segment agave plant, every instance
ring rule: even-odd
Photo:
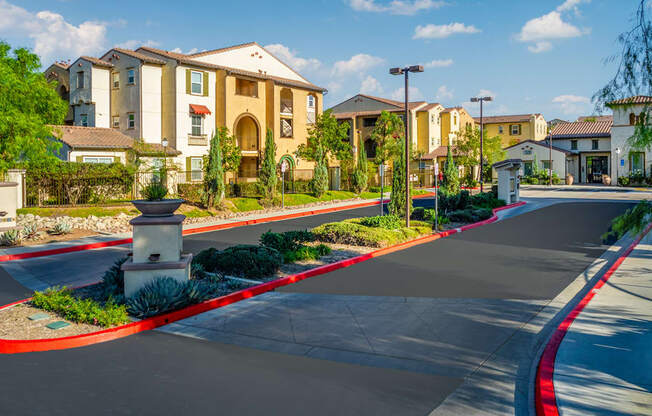
[[[1,234],[0,235],[0,245],[5,246],[11,246],[19,244],[21,240],[21,233],[16,229],[11,229]]]
[[[137,317],[142,318],[148,317],[174,310],[209,299],[215,296],[219,290],[218,286],[211,282],[206,280],[192,280],[180,282],[170,277],[157,277],[142,288],[132,297],[127,300],[127,309],[129,313]]]
[[[52,227],[51,234],[58,235],[67,234],[71,233],[72,229],[71,225],[67,222],[63,221],[59,221],[53,228]]]
[[[37,224],[28,224],[23,227],[22,232],[22,236],[23,238],[28,240],[37,238],[38,234],[38,229],[36,225]]]
[[[112,297],[115,299],[123,295],[124,289],[124,272],[121,268],[122,264],[128,260],[127,256],[116,261],[104,274],[102,278],[104,289],[104,294],[106,298]]]

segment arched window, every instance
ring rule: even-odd
[[[317,98],[315,95],[311,94],[310,93],[307,97],[307,118],[306,120],[307,124],[313,124],[316,120]]]
[[[637,118],[635,114],[634,113],[630,113],[629,116],[629,124],[631,125],[635,125],[637,121],[636,118]]]

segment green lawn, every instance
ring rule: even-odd
[[[259,202],[257,198],[239,197],[237,198],[228,198],[227,200],[231,202],[235,208],[234,212],[240,212],[260,210],[263,209]]]
[[[97,207],[76,207],[54,208],[41,208],[37,207],[23,208],[17,210],[17,214],[31,214],[43,217],[59,216],[80,217],[87,217],[93,215],[99,217],[115,216],[121,213],[124,213],[128,215],[137,215],[138,211],[133,206],[109,207],[95,206]]]

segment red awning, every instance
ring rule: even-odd
[[[206,106],[202,105],[198,105],[190,104],[190,112],[200,115],[207,114],[211,114],[211,112]]]

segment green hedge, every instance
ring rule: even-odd
[[[364,218],[357,218],[331,223],[324,224],[317,227],[312,230],[318,240],[331,243],[373,247],[382,247],[413,239],[422,235],[430,234],[432,230],[430,224],[418,221],[413,221],[409,229],[405,227],[392,230],[378,227],[369,227],[361,224]]]
[[[216,272],[236,276],[248,278],[257,278],[266,277],[272,275],[278,271],[283,261],[281,254],[275,249],[263,246],[249,245],[236,245],[221,251],[211,248],[204,250],[197,254],[193,260],[193,264],[200,264],[208,272]]]

